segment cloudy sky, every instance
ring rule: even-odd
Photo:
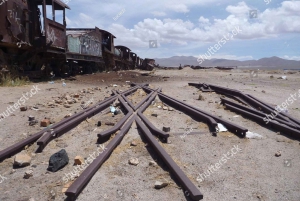
[[[72,9],[67,11],[67,24],[69,28],[93,28],[96,26],[102,29],[108,30],[116,36],[115,45],[125,45],[141,57],[160,58],[175,56],[196,56],[208,54],[209,48],[217,45],[218,49],[210,49],[212,58],[219,58],[243,60],[254,59],[276,56],[288,59],[300,60],[300,0],[289,1],[269,0],[249,0],[245,1],[233,0],[163,0],[157,1],[151,0],[64,0]],[[149,47],[149,40],[155,41]],[[157,46],[154,45],[157,40]]]

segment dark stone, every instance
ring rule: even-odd
[[[39,123],[38,122],[37,120],[33,120],[29,122],[29,126],[33,126]]]
[[[67,153],[64,148],[63,150],[62,148],[62,150],[52,155],[49,160],[49,165],[47,169],[48,171],[55,172],[64,167],[64,166],[68,164],[69,160]]]
[[[35,120],[35,117],[34,116],[30,116],[28,117],[29,121],[31,121]]]
[[[170,132],[170,127],[163,127],[163,131],[166,132]]]
[[[101,121],[98,121],[97,126],[100,127],[101,125]]]

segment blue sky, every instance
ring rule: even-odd
[[[162,58],[174,56],[196,56],[203,55],[209,51],[208,49],[216,44],[225,36],[238,28],[241,31],[228,40],[217,50],[213,52],[211,58],[217,58],[245,60],[276,56],[287,59],[300,60],[300,1],[258,0],[251,1],[225,0],[162,0],[155,2],[152,0],[136,1],[130,0],[103,0],[99,1],[93,0],[62,0],[72,8],[67,11],[67,24],[69,28],[92,28],[96,26],[102,29],[110,31],[116,36],[115,45],[125,45],[141,57],[156,58]],[[149,48],[149,40],[157,40],[157,48]],[[253,14],[254,18],[250,18],[249,14],[250,10],[257,10],[257,15]]]

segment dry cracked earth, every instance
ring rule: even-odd
[[[293,94],[300,90],[300,71],[292,74],[281,71],[261,71],[254,78],[250,71],[242,70],[223,71],[215,70],[199,70],[186,69],[182,70],[157,70],[149,74],[149,72],[132,71],[113,73],[101,73],[90,75],[78,76],[73,81],[65,80],[66,86],[62,86],[62,80],[54,80],[54,85],[47,82],[28,83],[28,85],[20,87],[1,87],[0,114],[6,111],[8,106],[18,103],[22,96],[31,90],[34,86],[38,86],[40,90],[25,101],[26,111],[14,110],[0,121],[0,151],[45,128],[40,126],[40,122],[47,117],[51,123],[56,123],[68,116],[72,115],[110,96],[112,90],[126,90],[130,88],[128,81],[139,83],[149,83],[151,88],[155,89],[161,86],[164,93],[227,120],[235,123],[261,135],[263,139],[253,139],[241,138],[231,132],[221,132],[214,136],[210,133],[207,124],[195,120],[182,111],[164,105],[158,97],[147,109],[144,114],[157,128],[170,127],[170,137],[168,143],[163,143],[157,139],[160,144],[202,193],[205,201],[300,201],[300,145],[298,140],[259,124],[252,120],[225,109],[220,103],[221,95],[213,92],[203,93],[194,87],[188,86],[189,82],[212,84],[239,90],[252,95],[274,106],[280,104]],[[97,150],[106,146],[114,136],[101,144],[97,144],[97,133],[109,129],[123,117],[124,112],[113,116],[108,108],[83,122],[75,128],[49,143],[41,153],[34,153],[37,148],[36,142],[25,147],[22,153],[31,156],[30,165],[23,167],[14,166],[15,155],[0,162],[0,201],[25,201],[68,200],[63,192],[76,178],[66,181],[65,176],[73,172],[76,167],[74,161],[76,155],[86,159]],[[108,159],[99,169],[78,197],[77,201],[103,201],[149,201],[180,201],[191,200],[184,192],[179,183],[133,122],[129,131]],[[69,156],[69,163],[63,168],[56,172],[47,171],[50,156],[64,148]],[[222,159],[225,154],[231,151],[235,146],[240,148],[218,167],[201,181],[197,178]],[[300,97],[288,107],[288,113],[295,118],[300,119]],[[135,105],[146,96],[145,91],[139,90],[128,97]],[[167,184],[164,188],[158,189],[154,188],[156,180]],[[38,122],[33,125],[29,125],[28,116],[33,116]],[[129,159],[135,159],[136,165],[129,164]],[[191,128],[199,134],[188,133]],[[286,75],[286,80],[277,78]],[[198,100],[200,94],[204,99]],[[100,120],[101,126],[97,125]]]

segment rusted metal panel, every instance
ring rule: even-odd
[[[52,43],[51,45],[52,47],[56,47],[65,48],[66,43],[65,30],[65,26],[49,19],[47,18],[46,17],[45,22],[46,42],[47,44]]]
[[[93,36],[85,35],[84,35],[80,37],[80,41],[81,53],[82,54],[97,56],[102,56],[102,53],[100,40],[96,40],[98,39]]]
[[[97,27],[94,29],[81,29],[83,28],[77,29],[67,29],[67,37],[68,39],[67,52],[72,53],[78,53],[84,55],[88,55],[102,57],[102,34]]]
[[[27,1],[25,0],[8,0],[10,1],[6,1],[2,2],[1,0],[2,5],[0,5],[0,41],[2,38],[2,42],[12,43],[16,43],[18,40],[21,41],[28,42],[30,41],[25,41],[25,20],[26,22],[25,16],[25,12],[28,8]]]

